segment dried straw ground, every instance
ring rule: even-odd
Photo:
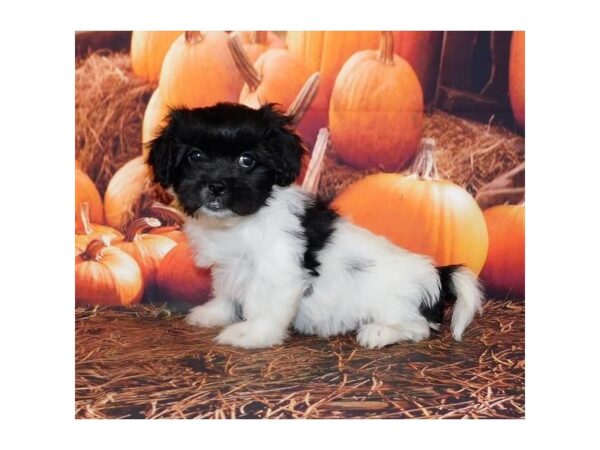
[[[212,341],[218,330],[199,329],[185,324],[180,316],[158,307],[140,306],[132,308],[77,308],[76,313],[76,418],[83,418],[437,418],[524,418],[524,303],[505,301],[487,302],[483,315],[467,330],[463,342],[453,342],[447,325],[429,340],[418,343],[402,343],[378,350],[362,349],[352,335],[328,339],[295,335],[283,346],[266,350],[250,351],[215,345]]]

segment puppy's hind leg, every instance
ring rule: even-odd
[[[397,324],[385,324],[377,322],[372,322],[362,325],[357,334],[357,339],[360,345],[369,348],[379,348],[402,341],[411,341],[416,342],[428,338],[430,334],[430,330],[427,321],[416,319],[414,321],[410,321]]]

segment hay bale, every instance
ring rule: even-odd
[[[423,136],[436,139],[436,153],[438,170],[442,178],[448,179],[465,188],[473,195],[484,185],[503,173],[519,165],[525,159],[524,138],[503,127],[490,124],[483,124],[447,114],[441,111],[436,111],[425,118]],[[330,153],[327,157],[319,188],[319,194],[326,199],[331,199],[353,182],[371,173],[379,172],[378,167],[364,171],[356,170],[344,164],[336,158],[335,149],[331,149]]]
[[[93,179],[102,196],[111,177],[124,163],[141,154],[142,128],[142,120],[146,105],[155,87],[134,76],[131,70],[129,54],[112,53],[106,54],[94,53],[82,62],[76,69],[76,157],[84,171]]]

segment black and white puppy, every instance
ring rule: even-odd
[[[456,299],[451,324],[453,336],[458,341],[476,312],[481,310],[482,296],[478,281],[471,271],[461,266],[435,267],[430,259],[395,246],[385,239],[352,224],[308,193],[292,184],[299,173],[304,149],[288,118],[271,104],[256,110],[241,105],[221,103],[211,107],[171,110],[166,126],[149,145],[148,163],[153,170],[155,181],[175,194],[187,217],[184,229],[194,251],[197,266],[212,268],[214,299],[192,309],[186,318],[188,323],[202,327],[225,326],[215,340],[219,343],[248,348],[272,346],[283,343],[291,324],[297,332],[325,337],[356,330],[359,344],[373,349],[405,340],[418,341],[429,337],[430,328],[438,329],[443,318],[443,308],[447,295]]]

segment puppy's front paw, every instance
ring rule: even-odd
[[[277,332],[269,328],[263,324],[248,321],[234,324],[227,327],[215,338],[215,341],[220,344],[251,349],[252,348],[263,348],[282,344],[285,338],[285,332]]]
[[[214,327],[227,325],[233,322],[232,312],[230,308],[225,307],[226,305],[219,304],[217,300],[212,300],[203,305],[197,306],[191,309],[185,318],[185,322],[190,325],[201,327]]]
[[[361,346],[373,349],[374,348],[380,348],[394,343],[399,340],[399,335],[397,331],[390,327],[376,323],[370,323],[362,326],[357,335],[357,341]]]

